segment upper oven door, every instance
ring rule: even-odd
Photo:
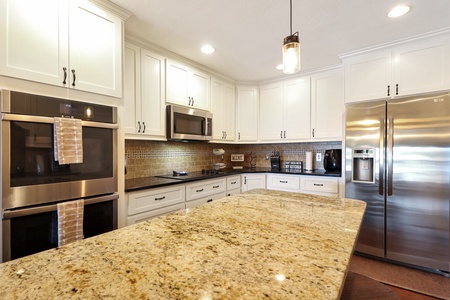
[[[54,158],[54,118],[50,117],[8,113],[2,113],[1,131],[2,171],[2,210],[9,209],[97,195],[112,193],[117,191],[117,167],[116,162],[117,124],[87,121],[82,121],[83,163],[60,165]]]

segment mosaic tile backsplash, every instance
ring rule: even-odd
[[[270,156],[271,151],[279,151],[281,158],[281,163],[283,166],[285,161],[305,161],[307,151],[313,152],[314,159],[316,153],[322,153],[322,159],[326,149],[342,149],[342,142],[295,143],[285,144],[255,144],[251,145],[237,144],[222,144],[199,142],[167,142],[132,140],[125,140],[125,153],[127,169],[126,179],[147,177],[157,175],[172,174],[173,170],[190,172],[205,169],[211,169],[214,163],[224,163],[230,168],[234,165],[239,165],[250,168],[250,164],[260,167],[270,167],[270,160],[265,159],[267,153]],[[240,154],[244,154],[245,162],[231,162],[231,154]],[[217,156],[212,154],[214,149],[224,149],[226,154]],[[314,169],[323,169],[323,164],[314,160],[313,165]]]

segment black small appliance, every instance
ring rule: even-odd
[[[323,162],[324,169],[328,172],[340,172],[341,170],[341,154],[342,150],[340,149],[331,149],[325,151]]]
[[[271,170],[274,171],[279,171],[281,166],[280,161],[280,156],[279,151],[275,151],[274,153],[273,151],[270,157],[271,163]]]

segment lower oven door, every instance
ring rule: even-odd
[[[53,248],[58,247],[57,229],[58,231],[57,205],[53,204],[34,207],[12,210],[3,211],[3,262],[29,255]],[[117,210],[118,194],[115,193],[98,197],[84,198],[84,205],[83,228],[84,238],[90,237],[117,229]]]

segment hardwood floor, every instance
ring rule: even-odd
[[[393,286],[385,284],[387,286],[396,293],[401,300],[435,300],[440,298],[437,298],[422,294],[403,289]]]

